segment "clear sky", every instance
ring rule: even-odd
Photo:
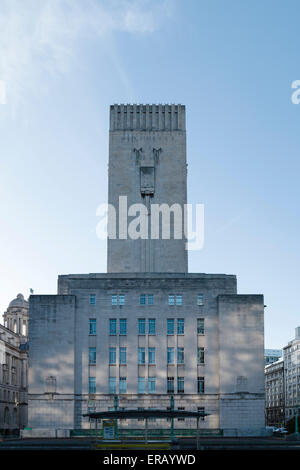
[[[300,5],[299,1],[253,0],[241,1],[163,0],[143,1],[131,0],[2,0],[0,4],[0,80],[5,89],[5,104],[0,104],[0,209],[1,219],[0,242],[0,312],[4,312],[10,300],[20,292],[27,296],[31,287],[36,294],[55,294],[58,274],[106,272],[106,244],[96,237],[96,207],[107,200],[107,177],[109,105],[115,103],[183,103],[187,108],[188,202],[205,204],[205,243],[203,250],[189,254],[189,267],[192,272],[225,273],[238,275],[238,293],[263,293],[265,297],[265,332],[266,348],[281,348],[294,336],[294,328],[300,324],[298,296],[299,282],[299,196],[300,106],[291,103],[292,82],[300,78],[299,43],[299,23]]]

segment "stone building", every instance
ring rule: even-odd
[[[284,370],[285,378],[285,405],[286,421],[290,420],[294,415],[296,411],[296,405],[300,405],[300,327],[295,328],[295,338],[286,345],[283,349]]]
[[[281,357],[282,359],[282,350],[280,349],[265,349],[264,354],[264,362],[265,366],[266,366],[273,363],[274,362],[278,361]]]
[[[27,340],[28,316],[29,304],[24,298],[22,294],[18,294],[17,298],[11,301],[7,310],[4,315],[4,325],[0,325],[0,433],[4,435],[16,434],[27,425],[27,375],[28,353]]]
[[[285,424],[285,388],[284,365],[284,360],[279,360],[270,364],[265,367],[265,380],[266,402],[266,425],[270,426],[279,427],[283,427]]]
[[[188,273],[185,235],[181,239],[175,238],[175,224],[171,230],[171,239],[145,237],[134,239],[127,237],[127,222],[124,230],[124,219],[116,228],[116,239],[108,239],[108,269],[106,274],[72,274],[58,276],[58,295],[30,295],[29,355],[29,426],[39,434],[49,435],[88,428],[90,423],[82,415],[91,409],[99,411],[111,409],[114,405],[114,397],[118,395],[120,408],[168,408],[170,395],[174,395],[175,409],[202,410],[209,414],[201,423],[202,429],[219,430],[228,435],[258,435],[264,433],[264,303],[262,295],[241,295],[237,293],[237,281],[234,275]],[[126,196],[128,207],[134,204],[143,204],[149,217],[154,212],[154,204],[175,204],[182,208],[186,202],[186,150],[185,107],[181,105],[115,105],[110,108],[109,167],[109,202],[120,216],[120,196]],[[187,419],[176,421],[175,428],[187,428],[196,425]],[[170,424],[156,421],[151,425],[161,428]],[[144,424],[136,422],[121,424],[137,428]],[[109,234],[115,230],[109,221]]]

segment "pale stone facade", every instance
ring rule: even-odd
[[[27,378],[28,356],[27,337],[28,315],[29,306],[22,294],[18,294],[17,298],[12,301],[4,315],[5,326],[0,325],[0,433],[4,435],[16,434],[27,425]]]
[[[265,379],[266,401],[266,422],[267,426],[282,427],[285,425],[285,387],[284,364],[284,360],[279,360],[270,364],[265,367]]]
[[[83,429],[90,427],[87,419],[81,416],[90,409],[105,410],[113,407],[115,394],[119,395],[119,406],[126,408],[168,408],[171,394],[175,396],[175,408],[190,410],[204,409],[209,415],[200,423],[203,429],[221,429],[227,435],[262,434],[264,429],[264,304],[262,295],[238,295],[235,275],[187,273],[187,255],[184,238],[180,240],[108,240],[108,274],[61,275],[58,281],[58,295],[30,296],[29,427],[51,433],[57,430]],[[186,204],[185,110],[183,106],[133,106],[112,106],[111,117],[109,172],[109,202],[117,206],[119,195],[128,195],[128,205],[145,201],[151,211],[151,202]],[[195,426],[191,419],[174,423],[177,428]],[[158,427],[170,426],[165,422],[154,421],[152,425]],[[142,422],[126,423],[134,427],[144,426]]]
[[[285,405],[286,421],[290,420],[294,416],[296,412],[296,406],[300,406],[300,327],[295,328],[295,338],[286,345],[283,349],[284,370],[285,382]]]

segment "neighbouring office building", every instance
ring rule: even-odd
[[[278,349],[265,349],[264,353],[265,365],[266,366],[273,363],[274,362],[278,361],[282,356],[282,350]]]
[[[284,366],[284,360],[279,360],[270,364],[265,367],[265,380],[266,402],[266,426],[283,427],[285,424],[285,389]]]
[[[119,407],[126,409],[169,408],[170,395],[174,395],[175,409],[204,410],[208,415],[201,423],[201,428],[209,430],[221,430],[228,435],[258,435],[263,433],[265,424],[264,361],[264,301],[262,295],[242,295],[237,293],[236,275],[189,273],[185,239],[140,238],[134,239],[124,237],[124,227],[119,226],[117,239],[108,239],[108,273],[59,275],[57,295],[34,295],[30,296],[29,355],[29,427],[43,435],[54,435],[57,430],[67,434],[71,430],[83,430],[89,428],[88,419],[81,416],[91,410],[103,411],[113,408],[115,395],[119,396]],[[109,201],[119,212],[119,196],[127,196],[127,205],[143,204],[151,214],[152,204],[185,205],[187,197],[185,106],[180,105],[115,105],[110,108],[109,157]],[[175,428],[185,428],[196,425],[190,420],[176,420]],[[135,427],[144,426],[141,422],[128,422],[121,425]],[[170,426],[165,422],[154,421],[151,425],[158,427]]]
[[[286,421],[290,420],[294,415],[296,411],[296,405],[300,405],[300,327],[295,328],[295,338],[291,341],[283,349],[284,368],[285,380],[285,407]]]

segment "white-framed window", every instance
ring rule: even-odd
[[[167,350],[167,363],[170,364],[174,364],[175,359],[174,348],[175,347],[168,347]]]
[[[151,364],[155,364],[155,347],[149,347],[148,350],[148,363]]]
[[[155,393],[156,389],[156,377],[149,377],[148,380],[148,393]]]
[[[123,365],[127,363],[127,351],[126,347],[120,347],[119,354],[119,363]]]
[[[204,304],[204,295],[202,294],[198,294],[197,297],[197,305],[199,306],[203,306]]]
[[[96,319],[94,318],[90,318],[89,321],[89,335],[96,335]]]
[[[175,296],[173,294],[169,294],[168,299],[168,305],[175,305]]]
[[[111,303],[113,306],[120,305],[125,305],[125,294],[112,294],[111,297]]]
[[[89,364],[94,365],[96,364],[96,347],[89,347]]]

